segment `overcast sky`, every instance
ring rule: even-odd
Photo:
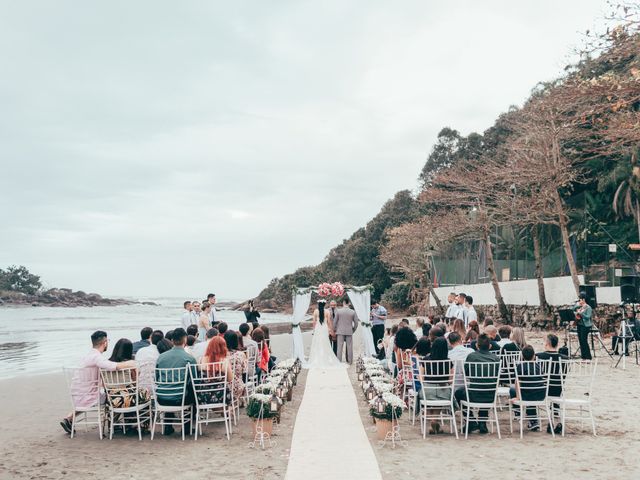
[[[41,275],[46,284],[114,295],[199,297],[213,290],[221,299],[254,297],[272,278],[321,261],[329,250],[366,223],[397,190],[416,188],[416,179],[441,127],[450,126],[464,132],[483,131],[511,104],[522,104],[535,83],[558,75],[582,36],[606,11],[605,0],[459,1],[282,1],[221,2],[194,1],[0,1],[0,265],[22,264]]]

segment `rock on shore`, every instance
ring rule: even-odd
[[[84,307],[127,305],[140,303],[123,299],[116,299],[106,298],[96,293],[88,293],[81,291],[75,291],[65,288],[54,288],[31,295],[18,292],[8,291],[0,291],[0,305],[29,306],[73,307],[86,306]],[[157,305],[152,302],[142,302],[146,305]]]

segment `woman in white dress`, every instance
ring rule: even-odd
[[[345,367],[338,359],[334,353],[329,340],[329,332],[333,330],[333,321],[329,310],[325,311],[325,300],[320,300],[313,314],[313,337],[311,346],[311,350],[307,366],[310,368],[328,368]]]

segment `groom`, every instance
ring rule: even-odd
[[[343,302],[343,307],[338,309],[335,314],[334,322],[334,330],[337,337],[337,356],[340,361],[342,361],[342,353],[344,344],[346,343],[346,360],[350,365],[353,360],[353,351],[352,336],[357,328],[358,322],[355,312],[349,308],[349,304],[348,299],[345,298]]]

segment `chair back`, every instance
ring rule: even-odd
[[[500,381],[509,385],[514,385],[516,377],[515,374],[515,363],[521,360],[521,351],[512,352],[508,351],[505,351],[501,353],[500,352],[499,356],[501,368],[501,375]]]
[[[549,378],[551,371],[551,360],[543,360],[521,361],[516,362],[514,370],[516,379],[516,384],[520,399],[526,401],[541,401],[546,399],[548,395],[549,383]]]
[[[597,365],[597,358],[591,361],[577,360],[570,360],[560,359],[560,369],[563,374],[560,376],[562,385],[562,393],[564,397],[579,399],[588,399],[592,398],[592,391]]]
[[[168,403],[174,404],[178,402],[184,405],[188,380],[187,366],[183,367],[171,368],[155,368],[155,396],[158,403],[162,404],[163,400]]]
[[[229,397],[228,391],[227,372],[227,366],[226,362],[216,362],[197,365],[191,364],[189,367],[189,373],[194,393],[196,404],[199,408],[205,406],[221,406],[226,405]]]
[[[155,395],[156,384],[155,383],[155,369],[156,361],[147,361],[138,363],[138,384],[140,388],[144,388],[148,390],[152,397],[156,396]]]
[[[99,407],[100,403],[100,398],[101,382],[98,368],[92,367],[80,368],[66,367],[63,370],[69,391],[72,408],[76,410],[84,409],[94,407]]]
[[[465,391],[467,400],[476,403],[494,403],[496,400],[498,385],[500,378],[500,361],[493,362],[465,362],[463,371],[464,373]]]
[[[441,392],[444,387],[449,387],[450,391],[451,399],[453,399],[454,373],[454,362],[451,360],[418,360],[419,372],[419,379],[424,396],[428,398],[430,392],[433,392],[433,398],[437,398],[437,393]]]
[[[249,345],[246,350],[247,354],[247,367],[246,369],[247,377],[254,376],[256,372],[256,366],[258,355],[258,348],[253,345]]]
[[[137,401],[138,391],[137,368],[127,368],[127,369],[108,371],[101,368],[100,372],[108,404],[113,408],[128,408],[135,405]]]

